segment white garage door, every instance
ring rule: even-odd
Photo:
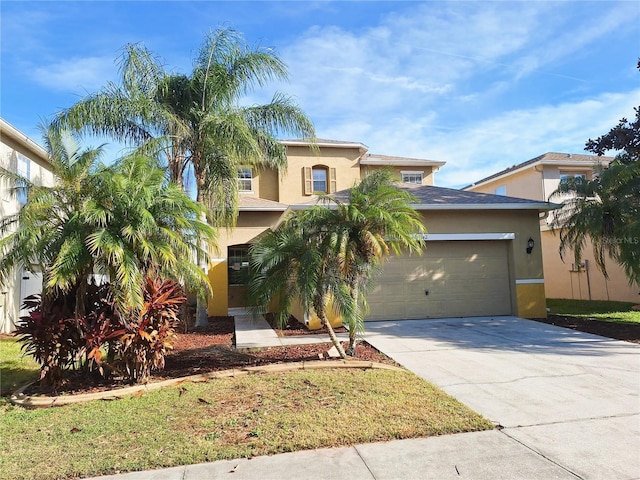
[[[507,245],[507,241],[428,241],[426,251],[421,255],[393,257],[385,263],[381,275],[367,297],[370,307],[370,312],[366,320],[385,320],[498,315],[512,314]]]

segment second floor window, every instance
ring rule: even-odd
[[[586,174],[584,173],[561,173],[560,176],[560,180],[562,181],[571,178],[580,178],[584,180],[586,180]]]
[[[251,169],[247,168],[240,168],[238,171],[238,190],[241,192],[253,192],[252,183],[252,173]]]
[[[415,184],[422,185],[423,179],[423,172],[419,171],[401,171],[402,179],[402,183],[410,183]]]
[[[18,153],[17,158],[17,174],[29,180],[31,179],[30,172],[31,161],[23,155]],[[25,189],[22,188],[17,191],[17,199],[20,205],[25,205],[27,201],[27,193]]]
[[[303,173],[304,195],[309,195],[325,193],[335,193],[337,186],[336,168],[332,168],[322,165],[316,165],[312,167],[303,167]]]
[[[328,193],[327,184],[327,169],[323,167],[315,167],[312,169],[313,183],[313,193]]]

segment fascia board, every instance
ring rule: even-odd
[[[22,146],[37,157],[37,159],[44,163],[46,167],[50,167],[49,155],[45,149],[4,119],[0,118],[0,136],[6,136]]]
[[[284,212],[289,208],[287,207],[242,207],[244,208],[239,208],[238,211],[246,212],[247,211],[257,211]]]
[[[552,210],[560,207],[562,205],[545,202],[536,202],[534,203],[513,203],[491,204],[411,204],[412,207],[417,210],[540,210]]]
[[[426,166],[441,167],[447,163],[442,161],[422,160],[408,160],[404,161],[400,159],[388,160],[382,159],[370,158],[368,159],[364,159],[360,161],[360,165],[377,165],[400,166],[398,167],[407,166]]]
[[[362,151],[368,151],[368,147],[361,143],[349,143],[343,142],[336,143],[322,142],[322,141],[313,143],[304,141],[280,141],[281,144],[287,146],[296,146],[307,147],[314,146],[328,148],[356,148]]]

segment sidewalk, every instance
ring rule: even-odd
[[[540,456],[496,430],[359,445],[351,447],[320,449],[243,459],[216,462],[110,476],[98,477],[94,480],[208,480],[229,478],[235,480],[335,480],[347,478],[351,480],[396,480],[400,479],[443,480],[451,479],[498,480],[546,480],[550,479],[571,480],[578,478]]]

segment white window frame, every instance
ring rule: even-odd
[[[507,189],[506,185],[502,185],[502,186],[497,187],[494,189],[494,193],[495,195],[506,196],[507,194]]]
[[[563,172],[559,174],[560,181],[561,181],[566,178],[581,178],[585,180],[587,179],[587,177],[586,173],[582,172]]]
[[[253,193],[253,177],[252,170],[249,168],[243,167],[238,169],[238,191],[241,193]]]
[[[21,153],[17,153],[17,174],[25,178],[30,181],[31,179],[31,160],[27,157]],[[24,189],[20,189],[17,193],[17,197],[18,203],[22,206],[26,204],[27,200],[27,194]]]
[[[401,177],[402,183],[409,183],[419,185],[423,185],[424,175],[424,171],[401,171]],[[410,179],[413,177],[413,180]],[[419,181],[415,181],[419,179]]]

